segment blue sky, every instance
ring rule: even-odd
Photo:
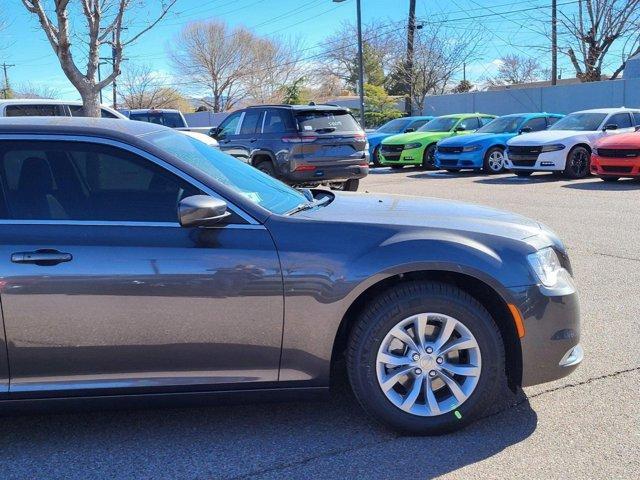
[[[170,73],[171,69],[167,61],[167,50],[175,34],[189,21],[213,18],[222,19],[232,25],[244,25],[261,34],[299,37],[310,50],[335,30],[341,21],[349,21],[355,19],[355,0],[348,0],[342,3],[334,3],[330,0],[184,0],[178,0],[173,12],[158,26],[146,34],[125,52],[129,62],[149,64],[155,71]],[[548,18],[548,0],[417,0],[417,17],[424,21],[441,21],[446,16],[448,33],[452,35],[467,28],[481,26],[488,32],[480,58],[467,68],[468,78],[473,82],[495,72],[497,58],[510,53],[537,57],[546,67],[549,63],[548,53],[532,49],[530,45],[542,45],[545,49],[549,40],[539,33],[535,20]],[[10,83],[16,85],[26,82],[46,85],[57,89],[62,97],[77,100],[78,94],[66,79],[51,48],[33,16],[28,13],[19,0],[1,0],[8,7],[1,13],[10,27],[0,35],[0,44],[9,45],[0,51],[0,61],[17,65],[9,70]],[[363,21],[378,19],[389,23],[403,21],[407,15],[409,0],[362,0]],[[561,66],[566,76],[574,76],[569,65],[562,58]],[[144,18],[134,18],[133,25],[143,25]],[[109,53],[106,46],[104,56]]]

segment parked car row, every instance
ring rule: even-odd
[[[551,113],[527,113],[506,115],[498,118],[483,114],[460,114],[437,117],[424,124],[414,132],[385,136],[372,152],[378,165],[402,168],[407,165],[417,165],[431,169],[441,169],[453,172],[470,169],[492,174],[508,170],[524,178],[536,171],[549,171],[570,178],[581,178],[593,173],[610,182],[622,177],[639,176],[640,148],[640,133],[633,133],[640,125],[640,109],[610,108],[580,111],[565,116]],[[383,133],[391,126],[391,122],[380,129]],[[380,135],[377,131],[368,136],[378,139]]]

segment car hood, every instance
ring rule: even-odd
[[[638,149],[640,148],[640,132],[635,132],[631,133],[626,133],[615,135],[609,137],[605,137],[598,141],[597,146],[607,148],[615,148]]]
[[[476,143],[495,142],[505,142],[516,135],[513,133],[503,133],[499,134],[493,133],[471,133],[473,134],[462,135],[449,138],[441,141],[440,145],[447,146],[464,146]]]
[[[413,132],[395,135],[387,138],[383,141],[383,144],[404,144],[412,142],[429,140],[442,138],[451,135],[451,132],[423,132],[417,131]]]
[[[567,139],[571,139],[577,137],[584,137],[598,132],[566,130],[547,130],[544,131],[522,134],[510,140],[508,145],[522,145],[526,146],[531,145],[541,145],[555,143]]]
[[[319,220],[331,222],[359,223],[363,224],[398,227],[440,229],[471,233],[473,232],[504,237],[520,240],[538,235],[544,230],[538,222],[517,214],[478,205],[427,197],[416,197],[382,194],[338,193],[330,204],[316,209],[302,212],[296,215],[311,220]]]

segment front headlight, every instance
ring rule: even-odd
[[[474,145],[471,145],[463,147],[463,152],[469,152],[476,151],[481,149],[481,145],[477,144],[472,144]]]
[[[547,287],[553,287],[557,284],[562,271],[567,272],[562,266],[558,257],[554,249],[550,247],[547,247],[527,256],[528,261],[536,275],[542,284]]]
[[[414,143],[405,144],[404,149],[412,149],[419,148],[423,145],[422,144],[418,142],[414,142]]]
[[[561,144],[553,144],[549,145],[544,145],[541,150],[544,154],[546,152],[550,152],[562,150],[566,148],[565,145]]]

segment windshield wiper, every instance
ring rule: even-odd
[[[331,198],[329,195],[318,200],[312,202],[308,202],[300,204],[293,209],[285,213],[285,215],[292,215],[299,212],[312,209],[323,205],[329,202]]]

